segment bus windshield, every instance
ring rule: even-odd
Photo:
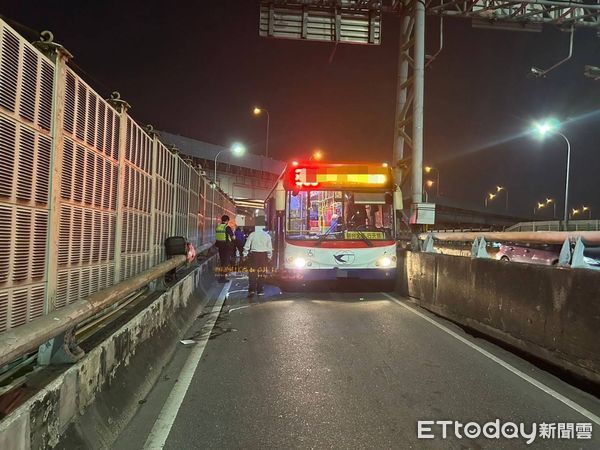
[[[391,194],[383,192],[322,191],[287,192],[287,217],[286,236],[291,239],[300,239],[377,240],[392,239],[392,226],[393,222]]]

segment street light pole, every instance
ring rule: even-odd
[[[508,190],[503,186],[497,186],[497,191],[496,195],[500,195],[498,194],[502,191],[506,192],[505,193],[505,210],[508,211]]]
[[[267,110],[263,110],[265,111],[267,115],[266,134],[266,144],[265,157],[268,158],[269,154],[269,137],[270,119],[270,115],[268,111]]]
[[[546,201],[545,206],[552,204],[553,206],[553,219],[556,219],[556,200],[548,197],[546,197]]]
[[[265,157],[269,158],[268,157],[269,153],[269,139],[270,119],[270,115],[268,110],[260,107],[256,106],[253,110],[254,115],[259,116],[262,112],[266,113],[267,118],[266,125],[266,142]]]
[[[217,160],[218,156],[222,153],[223,150],[220,150],[216,155],[214,159],[214,171],[212,191],[211,210],[211,232],[214,233],[216,225],[214,215],[215,192],[217,184],[216,178],[217,174]]]
[[[571,147],[570,142],[566,136],[557,129],[556,121],[549,120],[544,123],[539,123],[535,125],[536,129],[540,136],[544,137],[543,136],[548,133],[553,133],[560,136],[564,139],[567,144],[567,153],[566,176],[565,189],[564,212],[564,227],[566,232],[568,229],[568,222],[569,218],[568,207],[569,181],[570,165],[571,151]]]
[[[215,192],[217,185],[217,179],[216,181],[217,173],[217,160],[219,156],[225,149],[218,151],[215,156],[214,161],[214,170],[212,191],[211,212],[211,230],[214,232],[216,228],[216,223],[214,215],[215,199]],[[238,143],[234,143],[229,150],[236,156],[241,156],[246,150],[242,144]]]
[[[567,144],[567,158],[566,173],[565,194],[564,217],[565,227],[565,231],[568,231],[568,204],[569,182],[570,165],[571,151],[571,146],[569,141],[567,137],[562,133],[558,131],[553,131],[564,139]]]
[[[439,193],[440,177],[440,173],[438,168],[430,166],[425,166],[424,169],[425,173],[429,174],[431,172],[435,171],[436,173],[436,197],[440,198],[439,197]]]
[[[486,207],[488,206],[488,202],[489,200],[493,200],[497,195],[498,194],[488,193],[487,192],[484,202],[485,207]]]
[[[217,165],[217,159],[219,155],[224,151],[222,150],[220,150],[216,155],[214,159],[214,170],[213,183],[216,188]]]

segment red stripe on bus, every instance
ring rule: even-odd
[[[292,245],[300,247],[317,247],[317,243],[319,243],[318,248],[366,248],[370,246],[367,243],[361,240],[339,240],[307,241],[288,240],[286,240],[287,245]],[[395,240],[385,241],[371,240],[372,247],[382,247],[395,245]]]

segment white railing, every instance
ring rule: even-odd
[[[215,220],[226,212],[234,218],[234,204],[219,190],[215,190],[215,208],[211,208],[210,181],[174,150],[166,148],[152,129],[140,127],[128,113],[128,105],[116,95],[106,101],[69,67],[70,54],[63,48],[47,39],[34,44],[28,42],[0,19],[0,332],[16,328],[138,274],[165,261],[164,242],[167,236],[184,235],[197,247],[205,247],[213,241]]]
[[[554,220],[550,221],[543,221],[521,222],[514,225],[506,229],[506,231],[559,231],[564,230],[563,222],[558,220]],[[600,220],[571,220],[567,222],[568,231],[600,231]]]

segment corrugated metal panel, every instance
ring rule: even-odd
[[[54,66],[47,58],[0,20],[0,332],[27,323],[43,314],[45,293],[46,244],[48,233],[48,208],[50,175],[52,103],[54,72]]]
[[[199,247],[200,239],[199,228],[198,226],[200,202],[199,196],[201,176],[193,167],[190,169],[189,202],[187,230],[186,234],[188,239],[195,247]]]
[[[60,212],[58,260],[58,280],[56,300],[53,307],[62,307],[112,284],[112,279],[105,276],[108,271],[114,271],[117,187],[118,183],[119,114],[76,74],[68,68],[66,78],[63,129],[64,133]]]
[[[215,190],[214,215],[211,210],[212,191],[206,178],[144,131],[126,114],[121,115],[86,84],[82,78],[67,67],[64,80],[64,104],[57,105],[64,113],[57,131],[60,150],[52,143],[50,131],[55,115],[52,109],[54,101],[54,64],[0,20],[0,332],[26,323],[42,315],[44,311],[62,307],[111,285],[115,279],[117,228],[117,211],[122,211],[121,253],[121,280],[148,268],[153,256],[156,265],[165,259],[164,240],[174,234],[186,236],[196,245],[214,241],[213,224],[222,213],[233,215],[234,208],[227,198]],[[56,232],[58,247],[50,249],[56,260],[50,261],[47,253],[49,234]],[[50,189],[59,193],[54,217],[49,212]],[[56,162],[60,175],[52,184],[50,171],[53,158],[60,155]],[[123,173],[122,208],[117,208],[120,169]],[[126,120],[125,142],[120,142],[121,120]],[[55,284],[56,294],[50,305],[45,305],[46,298],[51,298]],[[55,272],[56,279],[46,280],[47,273]],[[119,167],[120,151],[125,162]],[[156,162],[155,174],[151,163]],[[153,183],[156,194],[153,200]]]
[[[175,227],[173,235],[187,237],[188,231],[188,220],[189,198],[190,166],[183,161],[180,157],[176,157],[176,164],[177,182],[175,188],[175,207],[174,211],[175,221]]]
[[[155,217],[155,234],[153,243],[154,249],[155,263],[159,263],[165,260],[164,242],[166,238],[172,235],[172,226],[175,172],[176,156],[161,143],[159,142],[157,148],[157,171],[155,175],[157,179]]]
[[[151,179],[152,138],[135,123],[131,118],[127,116],[127,128],[125,150],[125,171],[123,221],[123,227],[121,245],[121,280],[133,276],[149,267],[151,261],[150,256],[150,229],[151,213],[150,209],[151,199]]]
[[[371,2],[372,7],[368,4],[361,6],[357,0],[340,0],[312,5],[303,2],[279,4],[272,0],[262,0],[260,8],[260,19],[259,32],[260,36],[306,40],[329,41],[359,44],[379,44],[381,40],[381,23],[382,19],[381,6],[380,2]]]

